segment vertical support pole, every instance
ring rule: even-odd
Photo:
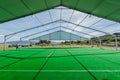
[[[5,52],[6,48],[6,36],[4,36],[4,45],[3,49]]]
[[[102,48],[102,41],[100,37],[99,40],[99,47]]]
[[[33,46],[32,40],[30,40],[31,46]]]
[[[41,38],[39,36],[39,48],[41,44]]]
[[[117,35],[115,35],[115,47],[117,51],[118,49],[118,44]]]
[[[48,38],[49,42],[51,38],[50,39],[51,36],[49,32],[48,36],[49,34],[49,40]],[[50,43],[48,47],[51,47],[52,45]],[[42,39],[41,38],[41,40],[42,40]]]
[[[71,32],[70,34],[70,48],[72,44],[71,41]]]
[[[90,41],[91,48],[93,48],[93,40],[91,38]]]
[[[20,47],[22,47],[22,39],[21,37],[19,43]]]
[[[63,40],[61,38],[62,33],[61,35],[61,28],[60,26],[59,36],[59,40]],[[60,47],[63,47],[63,44],[61,44]]]
[[[31,40],[29,40],[29,47],[30,49],[31,41]]]
[[[49,39],[48,39],[51,43],[51,37],[52,37],[50,32],[49,34]],[[51,46],[52,47],[53,47],[52,43]],[[50,48],[50,45],[49,46]]]
[[[80,47],[82,47],[81,36],[80,38]]]

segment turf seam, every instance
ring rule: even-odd
[[[36,80],[36,79],[40,73],[41,71],[45,66],[50,58],[55,52],[55,49],[52,53],[49,53],[51,54],[46,57],[46,60],[42,66],[43,67],[40,67],[39,71],[36,73],[32,80]]]
[[[85,70],[41,70],[43,72],[88,72]],[[0,72],[38,72],[39,70],[0,70]],[[113,70],[115,69],[111,70],[107,69],[108,70],[103,70],[99,69],[101,70],[90,70],[88,71],[95,72],[99,72],[97,73],[102,72],[120,72],[120,70]]]
[[[98,58],[108,62],[111,63],[118,65],[120,65],[120,63],[114,62],[104,58],[96,56],[98,57]]]
[[[13,57],[14,56],[8,57],[8,56],[12,55],[10,54],[11,55],[5,54],[7,55],[0,55],[0,57],[8,58],[17,59],[23,59],[25,58],[21,58]],[[16,54],[18,55],[14,55],[16,56],[21,55],[21,54]],[[2,59],[1,62],[5,60],[7,59]],[[26,53],[22,53],[22,56],[24,54]]]
[[[25,57],[27,58],[23,57],[15,57],[16,55],[15,56],[11,56],[7,54],[5,55],[0,55],[0,57],[3,57],[15,59],[29,59],[31,57]],[[34,53],[32,54],[34,54],[38,52],[40,51],[38,51]],[[26,53],[21,53],[24,54]],[[19,55],[21,55],[20,53]],[[17,54],[17,56],[18,56],[18,55]],[[41,57],[40,56],[40,58],[41,58]],[[4,59],[3,58],[3,60],[4,60]]]
[[[94,79],[94,80],[98,80],[86,67],[73,55],[72,54],[69,50],[65,49],[77,62],[90,74]]]
[[[2,57],[10,58],[17,59],[33,59],[42,58],[46,58],[46,56],[40,57],[18,57],[12,56],[0,55]],[[107,53],[95,54],[78,54],[73,56],[85,56],[96,55],[94,56],[99,55],[110,55],[115,54],[120,52],[115,52],[117,53]],[[72,55],[66,55],[62,56],[53,56],[49,58],[53,58],[66,57],[70,57]]]
[[[24,60],[26,59],[21,59],[19,60],[18,60],[9,64],[6,65],[2,67],[0,67],[0,69],[4,69],[4,68],[14,64]],[[33,54],[29,56],[27,57],[29,57],[35,54],[36,53]]]

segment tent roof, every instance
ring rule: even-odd
[[[120,0],[89,0],[91,1],[85,0],[11,0],[13,1],[9,0],[0,0],[0,23],[16,19],[22,17],[34,14],[38,12],[40,12],[59,6],[63,6],[73,9],[87,13],[100,17],[115,21],[119,22],[120,20],[120,14],[119,16],[120,12],[119,10],[120,8]]]

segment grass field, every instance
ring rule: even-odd
[[[0,80],[120,80],[120,51],[111,50],[107,50],[95,48],[23,48],[25,49],[12,50],[0,51]]]

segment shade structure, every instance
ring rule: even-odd
[[[114,15],[114,11],[112,12],[108,15],[104,16],[96,15],[97,11],[100,15],[101,14],[105,11],[102,8],[103,12],[98,12],[103,4],[107,5],[108,3],[112,3],[111,6],[113,6],[113,2],[118,2],[116,1],[111,2],[107,0],[101,1],[103,0],[96,0],[98,1],[92,0],[88,5],[87,1],[79,0],[73,0],[75,1],[67,0],[55,0],[57,1],[51,0],[33,0],[35,1],[29,0],[16,0],[16,1],[12,3],[8,1],[4,2],[5,1],[1,1],[1,14],[3,10],[7,11],[3,14],[2,15],[0,19],[5,19],[6,16],[6,20],[1,21],[0,28],[1,26],[1,33],[0,35],[7,37],[9,39],[10,36],[10,41],[13,40],[18,40],[26,36],[32,35],[32,38],[34,38],[38,36],[33,34],[44,32],[50,32],[48,31],[53,29],[53,32],[57,26],[59,28],[58,30],[64,29],[66,31],[72,32],[79,35],[80,36],[88,38],[98,37],[106,35],[113,35],[113,33],[119,33],[120,28],[119,27],[119,21],[115,22],[117,20],[110,19],[108,18],[112,15]],[[9,16],[11,13],[12,17],[11,18],[6,14],[5,13],[9,13]],[[118,9],[118,7],[114,9],[114,10]],[[17,8],[18,6],[19,4],[19,9]],[[17,12],[12,12],[12,11],[16,11]],[[15,36],[11,38],[11,36]],[[83,3],[84,5],[80,4]],[[27,39],[28,41],[30,38]],[[14,7],[11,6],[14,5]],[[104,8],[106,8],[105,5]],[[20,9],[21,11],[18,10]],[[1,23],[4,22],[6,23]],[[6,4],[6,8],[5,6]],[[21,7],[22,5],[22,9]]]
[[[80,11],[93,15],[104,18],[115,21],[119,22],[120,20],[120,14],[119,16],[120,12],[119,10],[120,8],[120,0],[89,0],[91,1],[85,0],[11,0],[13,1],[9,0],[0,0],[0,21],[1,23],[4,22],[16,19],[22,17],[34,14],[40,12],[59,6],[63,6],[74,9]]]

